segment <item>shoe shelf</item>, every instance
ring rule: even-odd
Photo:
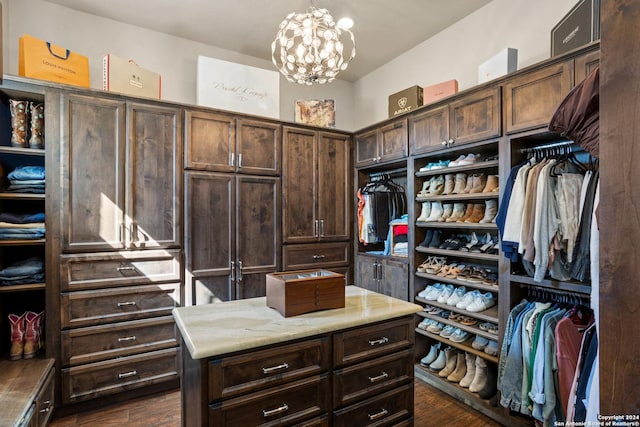
[[[442,309],[451,311],[482,320],[496,324],[500,323],[499,322],[499,317],[498,306],[497,304],[483,311],[479,312],[472,312],[442,303],[438,303],[437,301],[430,301],[422,298],[416,295],[415,300],[421,303],[437,307]],[[494,292],[498,291],[496,289]]]
[[[531,419],[520,416],[511,416],[506,408],[492,406],[489,400],[482,399],[475,393],[470,392],[469,390],[438,376],[437,374],[418,363],[414,365],[415,377],[423,382],[440,390],[459,401],[482,413],[502,425],[514,427],[530,427],[533,425]]]
[[[499,256],[497,255],[481,253],[460,251],[458,250],[451,250],[435,248],[430,248],[422,246],[417,246],[415,251],[428,254],[445,256],[450,257],[462,258],[466,258],[490,261],[498,262]]]
[[[455,279],[438,276],[433,274],[420,272],[415,272],[416,276],[427,279],[437,282],[451,284],[473,288],[497,293],[499,290],[498,286],[491,285],[487,285],[483,283],[476,283]]]
[[[499,362],[499,358],[496,356],[492,356],[484,352],[485,351],[475,349],[471,345],[475,337],[471,337],[465,341],[458,343],[450,340],[441,336],[419,328],[415,328],[416,333],[417,333],[463,351],[473,354],[482,358],[486,360],[497,364]]]
[[[499,340],[499,336],[482,330],[474,326],[469,326],[437,315],[431,314],[424,312],[419,312],[418,316],[430,319],[446,324],[450,325],[468,332],[473,334],[482,336],[486,338],[495,341]]]
[[[416,202],[437,201],[465,201],[480,200],[499,199],[499,192],[488,192],[486,193],[474,193],[454,194],[431,196],[416,196]]]
[[[499,164],[498,160],[492,160],[490,161],[480,161],[470,165],[447,167],[438,169],[434,169],[423,171],[418,171],[414,174],[418,177],[424,177],[442,175],[452,173],[458,173],[470,171],[477,171],[489,169],[494,169],[498,168]]]
[[[20,292],[25,291],[29,291],[44,290],[47,284],[44,283],[33,283],[35,284],[12,285],[0,285],[0,293]]]
[[[423,228],[453,229],[485,230],[497,230],[497,225],[494,223],[476,223],[440,222],[416,222],[416,226]]]
[[[551,279],[545,279],[540,282],[535,281],[532,277],[519,275],[510,274],[510,281],[512,282],[534,286],[542,288],[546,288],[554,290],[561,290],[579,294],[590,297],[591,291],[591,286],[582,282],[572,281],[571,282],[559,281]]]
[[[26,148],[6,146],[0,146],[0,153],[9,154],[25,155],[38,156],[45,156],[45,150],[43,149],[30,148]]]
[[[27,239],[23,240],[0,240],[0,246],[14,246],[35,245],[43,245],[47,242],[46,241],[45,239]]]
[[[15,200],[40,200],[45,201],[45,194],[25,193],[0,192],[0,199]]]

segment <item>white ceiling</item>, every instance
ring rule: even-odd
[[[271,60],[271,44],[280,23],[290,12],[305,12],[312,2],[315,7],[327,8],[336,20],[344,16],[350,17],[356,22],[352,30],[356,37],[357,54],[347,70],[342,72],[338,78],[354,81],[415,46],[459,20],[490,2],[491,0],[376,0],[165,0],[45,0],[50,2],[88,13],[252,56],[264,59]]]

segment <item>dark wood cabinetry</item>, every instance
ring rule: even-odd
[[[407,119],[403,118],[355,135],[355,163],[356,167],[364,167],[396,160],[406,157],[408,153],[407,126]]]
[[[356,284],[366,289],[407,301],[409,300],[409,286],[408,261],[407,259],[361,254],[356,254]]]
[[[182,114],[179,109],[151,104],[129,103],[116,99],[70,94],[62,96],[61,131],[66,137],[59,161],[62,167],[64,185],[62,197],[63,250],[73,252],[179,247],[181,242],[180,211],[181,180],[179,170],[182,142]]]

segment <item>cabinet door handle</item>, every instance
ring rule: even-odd
[[[121,373],[118,374],[118,379],[122,379],[138,375],[136,370],[132,370],[132,371]]]
[[[235,154],[232,152],[230,152],[229,157],[229,164],[232,168],[234,166],[235,162]]]
[[[378,280],[383,280],[383,271],[382,264],[377,264],[378,272],[378,276],[377,274]]]
[[[382,338],[374,340],[370,340],[368,341],[371,346],[381,345],[385,344],[389,342],[389,339],[386,337],[382,337]]]
[[[325,255],[314,255],[311,257],[315,260],[320,260],[325,258]]]
[[[380,162],[381,160],[381,156],[378,156],[376,160],[376,162]]]
[[[238,168],[242,168],[242,153],[239,153],[238,156]]]
[[[385,379],[389,377],[389,376],[386,372],[382,371],[380,375],[374,377],[370,377],[370,375],[368,378],[371,383],[374,383]]]
[[[126,266],[125,264],[121,264],[121,265],[117,267],[117,271],[121,272],[124,271],[136,271],[136,268],[133,266]]]
[[[378,279],[378,265],[379,264],[375,263],[373,265],[373,279],[376,280]]]
[[[320,237],[324,237],[325,233],[324,232],[324,220],[322,220],[324,219],[320,220]]]
[[[241,282],[243,279],[243,266],[242,261],[243,260],[239,259],[237,265],[238,263],[238,282]]]
[[[130,336],[126,337],[120,337],[118,338],[118,342],[123,342],[134,341],[136,340],[136,336]]]
[[[271,410],[267,410],[263,409],[263,417],[265,418],[285,412],[289,409],[288,404],[284,403],[279,407]]]
[[[320,221],[316,220],[314,222],[314,237],[319,237],[319,222]]]
[[[276,366],[265,368],[263,367],[262,369],[264,375],[268,374],[285,369],[288,369],[289,365],[287,363],[283,363],[281,364]]]
[[[230,273],[231,277],[231,281],[234,282],[235,280],[236,273],[235,272],[235,263],[234,261],[230,261],[230,268],[231,272]]]
[[[374,421],[375,420],[386,416],[387,414],[388,416],[388,412],[386,409],[382,409],[381,411],[375,414],[368,414],[368,417],[370,421]]]
[[[126,302],[118,302],[117,305],[119,307],[131,306],[135,306],[136,304],[136,302],[132,301],[128,301]]]

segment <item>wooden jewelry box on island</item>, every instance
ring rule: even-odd
[[[266,274],[266,300],[267,306],[275,309],[285,317],[289,317],[320,310],[345,308],[345,275],[326,270],[300,270],[294,271]]]

